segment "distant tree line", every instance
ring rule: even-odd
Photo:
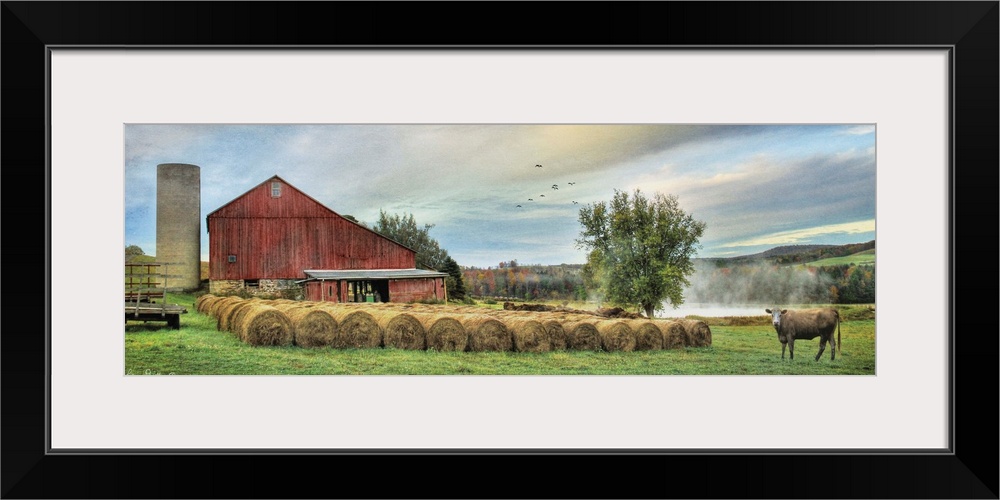
[[[514,298],[526,300],[586,300],[588,296],[581,272],[582,265],[565,264],[559,265],[521,265],[515,260],[500,262],[496,267],[467,267],[462,270],[467,293],[484,298]]]

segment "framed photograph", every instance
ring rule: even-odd
[[[316,460],[368,485],[398,478],[373,496],[463,495],[427,478],[429,464],[472,475],[487,455],[498,468],[573,462],[618,477],[643,469],[648,484],[544,481],[543,491],[527,493],[517,480],[490,487],[489,496],[677,496],[666,486],[686,476],[704,497],[884,497],[997,498],[997,470],[973,457],[996,455],[996,442],[978,439],[973,415],[996,415],[995,403],[985,404],[960,380],[995,380],[995,343],[993,335],[972,349],[956,333],[979,325],[955,312],[959,298],[973,296],[956,274],[966,263],[955,220],[996,217],[995,193],[997,166],[997,3],[657,3],[617,6],[579,5],[581,19],[617,19],[610,39],[565,28],[565,42],[516,43],[500,35],[504,22],[524,22],[527,9],[516,4],[477,31],[441,44],[442,22],[404,28],[414,16],[438,19],[456,4],[328,4],[334,15],[319,16],[319,4],[108,4],[4,2],[5,164],[45,188],[44,220],[24,230],[44,243],[44,288],[27,299],[8,300],[8,310],[38,311],[37,335],[5,335],[4,431],[4,496],[295,497],[306,494],[283,475],[215,476],[217,491],[206,495],[183,478],[208,468],[275,467]],[[550,213],[576,213],[567,192],[586,183],[562,175],[528,198],[517,183],[477,165],[462,188],[449,152],[462,150],[494,166],[504,157],[535,174],[582,150],[589,157],[620,130],[624,139],[607,155],[627,155],[626,147],[655,149],[643,137],[672,135],[700,175],[696,184],[655,154],[647,171],[606,156],[589,171],[570,161],[562,173],[593,173],[602,187],[684,190],[684,180],[731,202],[711,204],[735,224],[750,210],[739,200],[759,195],[790,198],[805,190],[802,178],[757,178],[780,169],[753,168],[782,156],[754,149],[748,136],[809,136],[783,151],[812,182],[830,182],[810,195],[831,214],[867,195],[875,210],[822,225],[831,233],[874,235],[879,262],[870,359],[842,373],[740,375],[731,371],[610,375],[323,374],[212,370],[175,374],[133,358],[123,341],[120,305],[122,249],[148,239],[150,212],[163,212],[152,178],[199,171],[200,178],[167,194],[213,201],[189,211],[213,235],[193,235],[199,244],[227,230],[214,218],[258,188],[269,201],[316,202],[359,231],[369,231],[382,206],[411,213],[416,202],[401,193],[420,192],[428,213],[455,213],[461,204],[478,207],[464,229],[487,241],[485,204],[509,203],[495,210],[500,221],[545,195]],[[298,286],[323,300],[351,302],[441,291],[448,273],[390,276],[381,262],[360,279],[332,265],[310,271]],[[208,247],[194,255],[211,255],[210,286],[237,286],[248,293],[272,286],[270,275],[229,275],[256,246]],[[341,166],[373,150],[367,141],[450,144],[450,148],[381,148],[383,172]],[[88,461],[86,485],[45,480]],[[761,234],[737,240],[711,235],[717,245],[770,245]],[[522,238],[526,248],[548,249],[541,238],[562,233],[538,230]],[[805,229],[777,219],[766,233],[801,236]],[[793,361],[832,364],[807,347]],[[695,34],[690,22],[710,15],[715,21]],[[499,141],[525,132],[526,141]]]

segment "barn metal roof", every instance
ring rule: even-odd
[[[315,203],[335,216],[343,219],[363,229],[373,233],[394,243],[415,252],[416,250],[394,239],[380,233],[356,221],[347,218],[333,210],[276,174],[275,175],[256,185],[252,188],[213,211],[206,216],[206,227],[210,219],[226,207],[249,194],[266,183],[277,180],[301,194],[301,195]]]
[[[434,271],[415,269],[388,269],[384,270],[307,270],[303,271],[306,275],[308,279],[300,281],[328,280],[359,280],[382,279],[404,279],[446,277],[447,273]]]

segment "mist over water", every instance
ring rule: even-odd
[[[703,303],[694,304],[686,302],[675,309],[668,304],[664,305],[665,310],[656,313],[656,317],[663,318],[682,318],[686,316],[693,315],[707,317],[752,316],[758,316],[767,315],[765,309],[772,307],[771,305],[752,305],[748,304],[744,305],[734,305]]]
[[[669,304],[664,305],[665,310],[658,313],[659,317],[682,317],[687,315],[714,316],[746,316],[765,315],[764,308],[794,304],[831,303],[830,289],[835,283],[833,279],[812,269],[790,266],[778,266],[767,263],[731,266],[719,265],[712,261],[695,261],[695,271],[689,279],[691,283],[684,291],[684,303],[675,309]]]

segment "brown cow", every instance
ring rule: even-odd
[[[838,310],[830,308],[807,309],[790,311],[791,310],[765,309],[772,317],[772,323],[782,344],[782,359],[784,359],[786,343],[790,353],[790,359],[794,359],[794,342],[797,338],[810,340],[818,336],[820,337],[820,348],[814,360],[818,361],[825,349],[828,340],[831,345],[831,361],[835,360],[835,353],[840,350],[840,320]],[[837,338],[834,342],[833,332],[836,327]]]

